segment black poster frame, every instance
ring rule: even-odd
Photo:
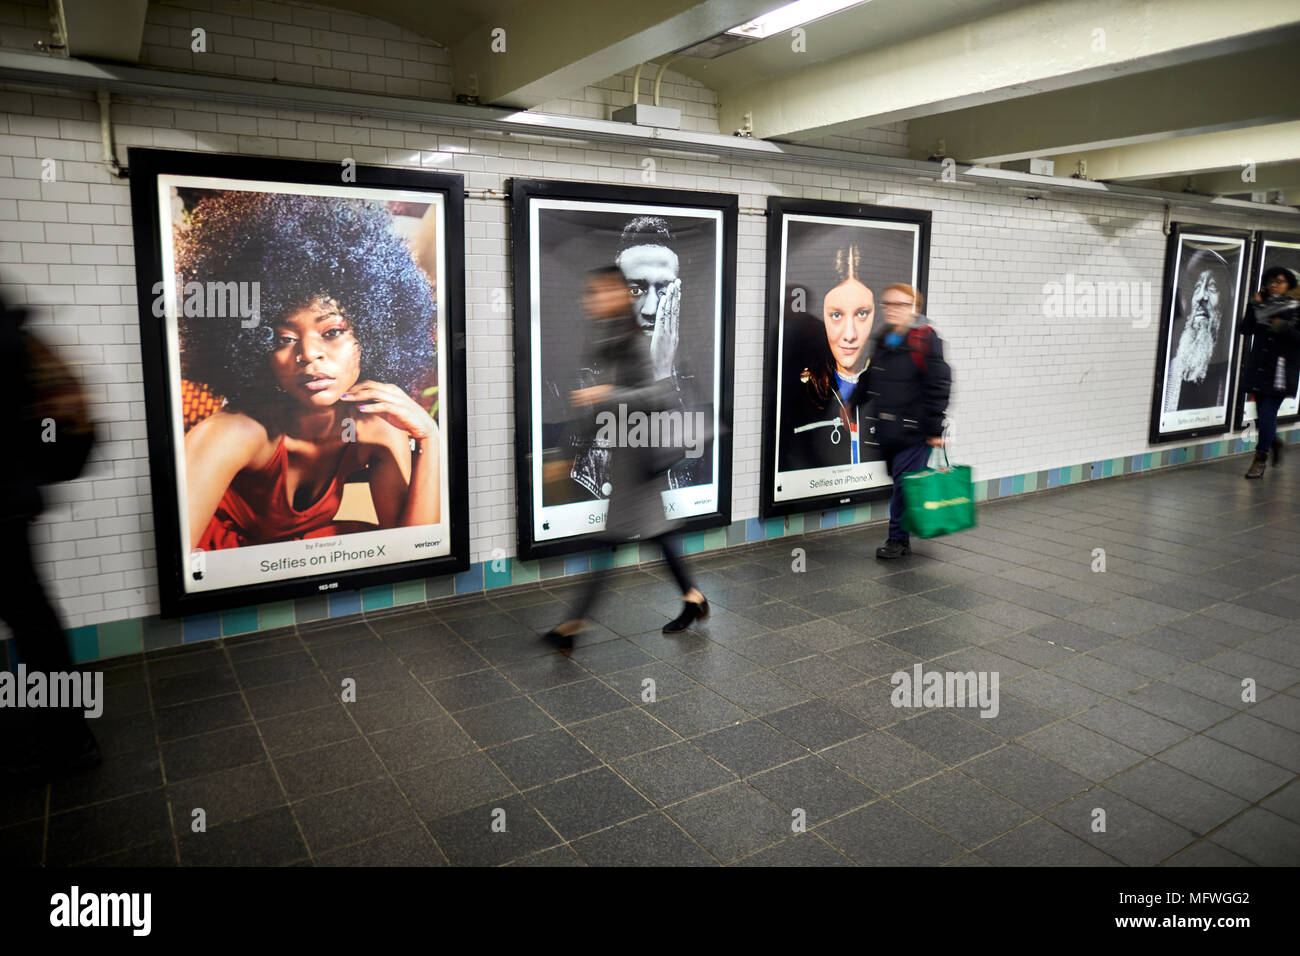
[[[515,178],[506,183],[511,197],[513,308],[517,553],[520,559],[530,561],[598,548],[598,531],[547,541],[535,540],[531,457],[541,438],[532,434],[532,258],[531,205],[534,198],[645,205],[647,215],[657,208],[688,207],[721,212],[721,339],[715,343],[714,372],[720,382],[717,443],[718,459],[716,511],[680,520],[675,531],[683,533],[731,524],[732,478],[732,431],[735,333],[736,270],[739,199],[737,195],[696,191]]]
[[[464,189],[461,175],[404,168],[358,165],[345,170],[337,163],[131,147],[128,153],[151,482],[155,520],[154,530],[161,614],[165,617],[195,614],[460,572],[469,568],[469,536],[464,269]],[[446,339],[437,345],[446,351],[447,381],[439,381],[439,402],[447,402],[448,502],[449,553],[430,558],[187,593],[180,577],[189,569],[181,552],[180,515],[177,483],[179,450],[173,438],[171,372],[165,324],[152,314],[153,289],[163,278],[162,236],[159,228],[158,177],[166,175],[388,189],[442,193],[444,204],[443,260],[445,267]]]
[[[897,222],[915,224],[919,229],[917,277],[916,287],[927,300],[932,212],[924,209],[778,197],[772,196],[767,203],[767,235],[762,448],[760,490],[760,516],[765,518],[836,509],[869,501],[889,498],[892,494],[892,482],[878,487],[781,501],[775,501],[777,441],[777,391],[782,369],[782,357],[779,353],[785,294],[785,278],[782,272],[782,237],[786,215],[794,214],[862,220],[866,222]]]
[[[1254,235],[1254,246],[1250,261],[1249,282],[1243,296],[1238,318],[1244,313],[1250,298],[1261,287],[1264,268],[1265,244],[1269,242],[1285,242],[1300,245],[1300,233],[1290,233],[1274,231],[1257,231]],[[1238,385],[1236,397],[1234,423],[1234,430],[1240,432],[1246,425],[1244,414],[1247,393]],[[1300,407],[1297,412],[1289,415],[1279,415],[1277,421],[1278,426],[1293,424],[1300,420]],[[1238,370],[1244,360],[1246,352],[1245,347],[1248,337],[1242,336],[1238,346]],[[1237,377],[1240,384],[1240,370]]]
[[[1240,359],[1240,338],[1236,333],[1236,326],[1244,307],[1243,287],[1250,274],[1252,232],[1245,230],[1183,222],[1173,222],[1167,239],[1163,273],[1163,287],[1160,325],[1150,408],[1149,443],[1154,445],[1219,435],[1232,431],[1235,406],[1239,404],[1236,392]],[[1229,360],[1224,423],[1216,425],[1208,425],[1160,433],[1160,417],[1164,394],[1166,368],[1173,309],[1178,292],[1178,276],[1175,271],[1183,236],[1190,232],[1218,238],[1243,240],[1241,280],[1235,292],[1234,300],[1224,311],[1223,322],[1230,326],[1224,331],[1232,343],[1234,354]]]

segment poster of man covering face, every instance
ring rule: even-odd
[[[871,337],[883,327],[882,296],[903,294],[889,287],[900,284],[925,291],[930,213],[916,210],[773,198],[769,202],[767,345],[762,507],[765,516],[836,506],[888,494],[892,484],[881,449],[875,439],[874,409],[868,405],[849,410],[848,398],[869,361]]]
[[[595,385],[603,373],[592,358],[594,329],[581,304],[587,272],[611,264],[622,270],[628,289],[627,310],[647,340],[654,378],[672,382],[674,422],[680,422],[687,453],[662,476],[664,512],[697,528],[719,523],[729,514],[730,456],[725,436],[730,426],[730,346],[733,317],[736,196],[517,180],[513,182],[515,237],[516,388],[520,555],[529,558],[589,548],[583,540],[603,531],[612,485],[612,459],[618,443],[607,429],[598,428],[591,409],[573,405],[572,392]]]
[[[368,182],[362,172],[346,183],[332,166],[215,161],[155,152],[133,167],[138,234],[148,236],[140,277],[146,360],[158,363],[150,377],[151,439],[164,453],[154,457],[155,500],[174,516],[159,533],[159,547],[179,571],[166,605],[249,603],[248,589],[292,585],[292,592],[360,585],[353,573],[419,574],[441,558],[449,571],[455,563],[453,485],[464,482],[451,414],[459,408],[449,350],[453,291],[448,266],[449,183],[416,175],[410,189]],[[240,177],[240,167],[259,176]]]
[[[1255,293],[1262,291],[1263,277],[1268,270],[1279,267],[1290,271],[1297,288],[1300,288],[1300,236],[1264,233],[1261,237],[1255,253],[1255,265],[1251,273],[1251,281],[1242,297],[1242,310],[1246,308]],[[1284,424],[1300,420],[1300,395],[1292,395],[1283,399],[1278,414],[1278,422]],[[1237,428],[1241,427],[1256,420],[1257,414],[1253,397],[1243,392],[1238,417]],[[1244,339],[1243,348],[1248,345],[1250,339]]]
[[[1152,443],[1224,432],[1229,428],[1237,357],[1235,326],[1242,306],[1242,282],[1245,270],[1247,234],[1177,223],[1166,258],[1165,295],[1158,359],[1156,394],[1153,399],[1151,438]]]

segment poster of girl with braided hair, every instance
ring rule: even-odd
[[[258,178],[239,178],[225,163],[180,161],[154,150],[142,163],[137,191],[138,233],[152,226],[157,255],[141,273],[147,357],[158,348],[162,361],[153,376],[151,442],[164,452],[155,458],[155,500],[175,505],[174,524],[166,522],[158,544],[179,568],[167,606],[250,602],[248,589],[300,593],[360,585],[355,573],[418,576],[442,558],[449,570],[462,560],[455,554],[453,487],[464,482],[452,424],[451,311],[453,291],[447,262],[450,193],[459,201],[459,183],[416,176],[411,188],[369,182],[364,169],[349,183],[329,164],[293,164],[295,170],[257,160]],[[335,182],[304,181],[312,172]]]
[[[848,399],[870,359],[873,335],[883,327],[881,300],[891,286],[902,284],[924,293],[928,256],[929,212],[915,210],[774,198],[769,203],[767,345],[762,503],[764,516],[838,506],[888,495],[892,486],[882,451],[875,440],[874,410],[869,404],[850,409]]]
[[[587,271],[617,265],[627,282],[629,315],[645,337],[654,379],[671,382],[672,407],[656,412],[683,440],[683,454],[658,478],[666,516],[683,521],[683,531],[730,522],[730,338],[733,319],[736,197],[702,193],[515,179],[512,185],[515,255],[516,428],[520,557],[533,558],[581,550],[604,528],[612,486],[612,463],[618,441],[611,430],[598,428],[590,413],[571,404],[571,393],[594,385],[606,371],[592,364],[592,325],[584,318],[580,301]],[[652,428],[647,443],[658,438]]]

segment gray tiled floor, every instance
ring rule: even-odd
[[[543,646],[536,636],[563,617],[573,582],[160,653],[107,664],[108,708],[97,728],[106,757],[102,769],[44,787],[0,794],[0,864],[524,865],[1298,865],[1300,847],[1300,460],[1245,483],[1243,458],[1068,488],[982,507],[978,529],[923,543],[902,562],[876,562],[881,528],[850,529],[802,538],[808,570],[791,572],[787,540],[694,561],[715,613],[685,636],[659,632],[677,599],[662,565],[612,574],[596,627],[567,659]],[[928,671],[997,671],[1000,683],[996,717],[968,708],[894,707],[890,675],[919,663]],[[339,701],[342,679],[356,680],[356,703]],[[1106,572],[1091,571],[1096,548],[1106,549]],[[202,808],[207,831],[191,825]]]

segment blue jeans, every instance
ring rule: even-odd
[[[904,474],[924,470],[927,466],[931,449],[924,441],[914,445],[886,449],[886,457],[889,473],[893,480],[893,492],[890,505],[889,539],[907,543],[911,537],[902,529],[903,499],[901,479]]]
[[[1276,437],[1277,419],[1283,396],[1269,396],[1256,394],[1256,398],[1257,427],[1259,432],[1258,453],[1267,453],[1271,448]]]

